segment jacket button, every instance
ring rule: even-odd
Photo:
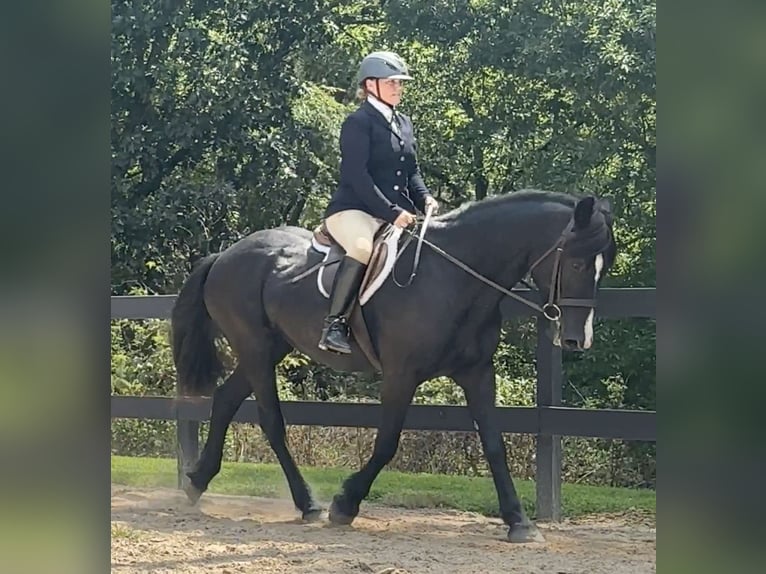
[[[400,159],[401,162],[405,161],[405,157],[403,156],[401,156]]]
[[[401,147],[404,147],[404,141],[400,140],[399,143]]]
[[[397,170],[396,173],[397,176],[401,176],[402,174],[401,170]]]
[[[393,188],[395,191],[399,190],[399,186],[398,185],[394,185]]]

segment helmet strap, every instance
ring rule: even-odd
[[[366,81],[363,82],[364,89],[365,93],[374,97],[379,101],[394,111],[395,107],[384,100],[380,95],[381,91],[380,90],[380,78],[375,78],[376,87],[377,91],[377,95],[368,89],[367,88]]]

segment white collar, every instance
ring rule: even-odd
[[[372,94],[367,94],[367,101],[377,110],[384,116],[389,123],[393,120],[393,112],[392,108],[387,105],[377,98]]]

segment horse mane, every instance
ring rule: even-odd
[[[556,203],[569,208],[575,208],[577,197],[566,193],[533,189],[523,189],[518,191],[505,194],[490,196],[480,200],[469,201],[456,208],[436,218],[445,223],[455,220],[468,221],[476,217],[480,218],[488,212],[493,213],[499,208],[510,206],[515,207],[520,204],[529,203]]]
[[[498,211],[507,209],[517,210],[526,206],[549,204],[555,204],[573,210],[580,198],[576,195],[560,192],[531,189],[524,189],[501,195],[490,196],[483,199],[468,202],[436,218],[436,220],[448,227],[452,224],[463,223],[481,223],[487,216],[497,215]],[[603,215],[602,224],[594,226],[586,235],[581,235],[575,250],[581,256],[589,256],[604,250],[606,258],[605,264],[607,268],[613,264],[615,253],[614,237],[612,226],[612,213],[607,203],[599,207]]]

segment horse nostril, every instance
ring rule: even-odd
[[[577,340],[573,339],[565,339],[563,342],[563,347],[567,350],[583,350],[583,346],[581,342]]]

